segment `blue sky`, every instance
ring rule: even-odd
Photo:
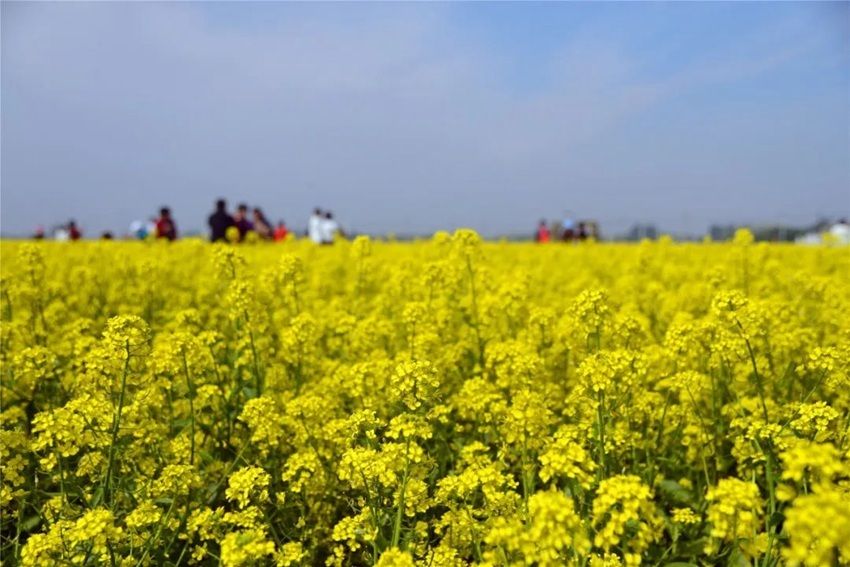
[[[5,234],[24,233],[74,217],[91,234],[108,229],[122,233],[133,219],[149,216],[163,203],[171,206],[182,229],[201,229],[215,197],[250,202],[298,227],[314,205],[332,208],[347,227],[363,231],[426,232],[469,225],[487,234],[529,232],[539,217],[556,218],[565,212],[598,220],[611,233],[637,222],[656,222],[663,230],[699,232],[712,222],[807,223],[819,215],[849,215],[850,197],[850,3],[486,3],[434,4],[236,3],[2,3],[2,139],[0,226]]]

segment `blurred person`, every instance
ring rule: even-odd
[[[841,244],[850,244],[850,225],[845,217],[837,221],[836,223],[831,226],[829,232],[832,236],[835,242]]]
[[[586,223],[582,222],[579,222],[578,227],[577,238],[581,241],[585,241],[588,237],[588,233]]]
[[[253,223],[248,218],[248,206],[242,202],[237,208],[236,214],[234,216],[234,226],[238,229],[240,241],[244,241],[248,232],[254,229]]]
[[[227,229],[235,225],[234,218],[227,212],[226,201],[223,199],[218,199],[215,204],[215,211],[208,217],[208,224],[210,228],[210,241],[214,242],[226,240]]]
[[[45,237],[45,230],[43,226],[39,225],[38,225],[33,236],[34,240],[43,240]]]
[[[146,239],[148,235],[148,229],[147,224],[143,221],[139,220],[135,220],[130,223],[129,232],[130,236],[137,239],[142,240]]]
[[[316,207],[308,220],[307,235],[315,244],[322,244],[322,234],[323,214],[320,208]]]
[[[288,234],[288,230],[285,223],[283,219],[280,219],[274,231],[273,237],[275,242],[280,242],[285,240]]]
[[[108,231],[104,231],[101,235],[101,240],[113,240],[113,236],[112,232]]]
[[[253,209],[253,223],[254,229],[258,236],[262,239],[268,240],[272,238],[273,234],[273,230],[271,225],[266,218],[262,211],[258,206]]]
[[[536,242],[541,243],[548,243],[551,238],[551,234],[545,220],[540,219],[535,236]]]
[[[161,207],[159,218],[156,220],[155,231],[156,238],[163,238],[173,242],[177,237],[177,229],[176,224],[172,218],[170,209],[167,207]]]
[[[565,215],[565,217],[562,222],[562,232],[561,239],[566,242],[572,242],[575,238],[575,221],[569,215]]]
[[[326,245],[333,244],[336,236],[340,231],[339,223],[333,218],[333,214],[329,211],[326,211],[323,219],[320,224],[320,231],[321,243]]]
[[[72,241],[76,241],[82,238],[82,232],[77,226],[76,222],[74,220],[70,220],[67,226],[66,231],[67,229],[68,238]]]

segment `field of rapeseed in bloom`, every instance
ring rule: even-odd
[[[414,244],[374,243],[363,237],[327,248],[294,241],[279,245],[212,245],[198,241],[167,243],[2,243],[2,398],[0,554],[4,565],[366,565],[397,566],[834,565],[850,563],[850,249],[754,244],[745,232],[727,244],[672,243],[553,245],[482,243],[473,231],[461,231]]]

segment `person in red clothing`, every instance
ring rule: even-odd
[[[157,238],[164,238],[172,241],[177,238],[177,230],[176,225],[171,216],[170,210],[167,206],[160,209],[160,215],[156,222],[156,234]]]
[[[288,230],[283,220],[280,220],[274,230],[273,237],[275,242],[280,242],[285,240],[288,234]]]
[[[536,242],[541,243],[546,243],[550,241],[551,237],[550,231],[546,224],[545,220],[540,220],[535,237]]]
[[[81,239],[82,235],[74,220],[72,220],[68,223],[67,230],[68,236],[70,240],[75,241]]]

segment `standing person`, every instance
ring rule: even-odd
[[[574,241],[575,236],[575,221],[568,215],[566,215],[562,223],[562,240],[566,242]]]
[[[146,223],[141,220],[135,220],[131,222],[129,229],[129,235],[131,238],[135,238],[139,240],[144,240],[148,234],[147,227]]]
[[[547,225],[545,220],[541,219],[539,222],[535,237],[536,242],[541,243],[547,243],[550,241],[551,237],[550,231]]]
[[[850,244],[850,224],[846,218],[841,218],[834,224],[832,226],[829,231],[836,243],[843,244]]]
[[[260,208],[256,206],[253,210],[253,223],[255,232],[259,235],[261,239],[270,240],[272,236],[273,229]]]
[[[210,228],[210,241],[214,242],[226,240],[226,233],[228,228],[234,226],[234,218],[226,211],[226,201],[223,199],[218,199],[215,204],[216,210],[208,217],[208,224]]]
[[[323,215],[320,208],[315,208],[308,221],[307,235],[315,244],[322,244],[322,233]]]
[[[588,237],[587,226],[585,222],[579,222],[578,227],[578,231],[577,236],[580,241],[585,241]]]
[[[326,211],[323,219],[320,224],[320,231],[321,243],[326,245],[333,244],[336,236],[340,229],[339,225],[333,217],[333,215],[330,211]]]
[[[177,236],[177,227],[171,215],[170,209],[167,207],[162,207],[160,210],[160,215],[156,222],[155,234],[157,238],[164,238],[170,241],[176,240]]]
[[[288,230],[283,219],[280,219],[274,231],[273,237],[275,242],[280,242],[285,240],[288,234]]]
[[[248,206],[243,203],[238,206],[237,211],[234,217],[234,224],[239,232],[240,241],[244,240],[247,233],[254,229],[253,223],[247,218],[248,212]]]
[[[82,233],[76,224],[75,220],[70,220],[67,226],[67,230],[68,238],[73,241],[76,241],[82,238]]]

